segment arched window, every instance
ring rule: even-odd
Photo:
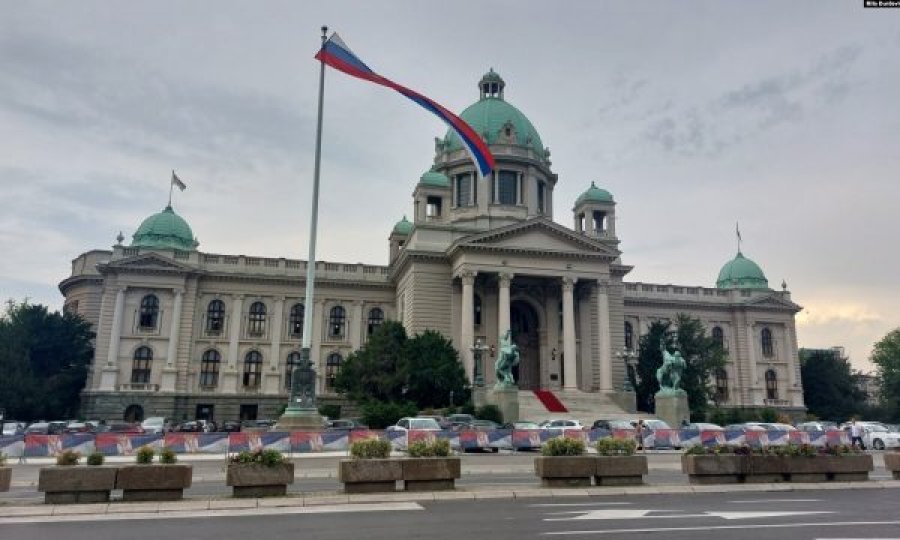
[[[376,307],[371,309],[368,314],[367,335],[371,336],[384,321],[384,313],[382,309]]]
[[[715,372],[715,400],[716,404],[722,404],[727,402],[729,393],[727,371],[723,368],[718,368]]]
[[[338,353],[332,353],[327,356],[326,363],[325,381],[327,390],[333,390],[334,386],[334,382],[337,375],[341,368],[343,360],[342,356]]]
[[[292,382],[292,377],[294,369],[301,366],[301,353],[295,351],[288,354],[286,362],[285,385],[286,390],[290,390]]]
[[[712,336],[713,340],[717,343],[723,348],[725,347],[724,333],[721,327],[715,326],[712,330]]]
[[[266,307],[264,303],[259,301],[254,303],[250,306],[248,322],[248,334],[252,336],[261,336],[265,333],[266,313]]]
[[[634,345],[633,327],[631,322],[626,321],[624,324],[624,332],[625,348],[629,350],[634,350]]]
[[[243,380],[243,385],[246,387],[259,387],[261,378],[262,357],[261,353],[257,351],[249,351],[245,357],[244,363]]]
[[[298,303],[292,306],[289,317],[289,331],[290,337],[297,338],[302,338],[303,332],[305,309],[304,304]]]
[[[346,313],[344,308],[341,306],[334,306],[330,311],[328,337],[334,339],[343,339],[345,332]]]
[[[131,384],[147,384],[150,382],[151,366],[153,355],[152,351],[149,347],[143,346],[135,350],[133,357],[133,363],[131,377]]]
[[[473,300],[473,320],[475,326],[480,326],[482,323],[482,300],[481,296],[476,294]]]
[[[155,329],[158,321],[159,307],[159,302],[157,296],[150,294],[143,297],[141,301],[139,315],[139,327],[142,329]]]
[[[217,299],[211,301],[208,305],[207,311],[206,330],[208,335],[220,335],[224,327],[225,306],[223,301]]]
[[[214,349],[209,349],[203,353],[201,361],[201,367],[199,383],[200,387],[213,387],[217,386],[221,357],[219,352]]]
[[[775,371],[770,369],[765,372],[765,379],[767,399],[773,400],[778,398],[777,375]]]
[[[763,356],[768,357],[773,357],[773,340],[771,330],[768,328],[763,328],[761,332],[761,342],[762,352]]]

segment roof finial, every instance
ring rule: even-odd
[[[740,256],[741,253],[741,245],[742,241],[741,234],[739,228],[739,224],[736,220],[736,229],[737,247],[737,251]]]

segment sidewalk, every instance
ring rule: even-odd
[[[376,503],[427,502],[458,500],[555,498],[578,497],[618,497],[640,495],[714,493],[781,492],[799,492],[825,490],[900,489],[900,480],[872,480],[864,482],[852,482],[777,484],[685,485],[649,485],[630,487],[601,487],[560,489],[538,488],[511,489],[504,485],[469,486],[452,491],[375,493],[371,494],[345,494],[337,492],[323,492],[294,496],[257,499],[240,499],[213,497],[201,497],[169,502],[141,502],[133,503],[117,502],[93,504],[53,505],[36,504],[15,506],[0,504],[0,524],[6,519],[29,517],[66,516],[81,516],[86,519],[107,515],[112,519],[153,519],[154,515],[164,513],[168,514],[181,512],[211,516],[227,515],[236,510],[263,513],[277,513],[280,508],[287,514],[298,508]]]

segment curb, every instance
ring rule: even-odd
[[[865,482],[845,482],[796,484],[678,485],[650,485],[627,487],[564,489],[527,488],[515,490],[507,490],[488,487],[480,489],[459,489],[452,491],[375,493],[371,494],[346,494],[335,492],[312,493],[307,495],[257,499],[203,498],[169,502],[143,502],[131,503],[119,502],[92,504],[6,506],[0,503],[0,519],[9,518],[58,516],[100,516],[108,514],[155,514],[181,512],[239,510],[310,507],[328,505],[348,505],[370,503],[433,502],[460,500],[595,497],[648,495],[767,492],[781,492],[827,490],[900,489],[900,480],[877,480]]]

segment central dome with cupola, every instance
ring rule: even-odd
[[[514,106],[504,99],[505,81],[491,68],[479,81],[480,100],[464,110],[460,115],[489,145],[506,144],[529,147],[540,156],[545,156],[545,150],[540,136],[530,120]],[[445,151],[452,151],[462,149],[463,145],[458,135],[451,129],[446,134],[443,141]]]

